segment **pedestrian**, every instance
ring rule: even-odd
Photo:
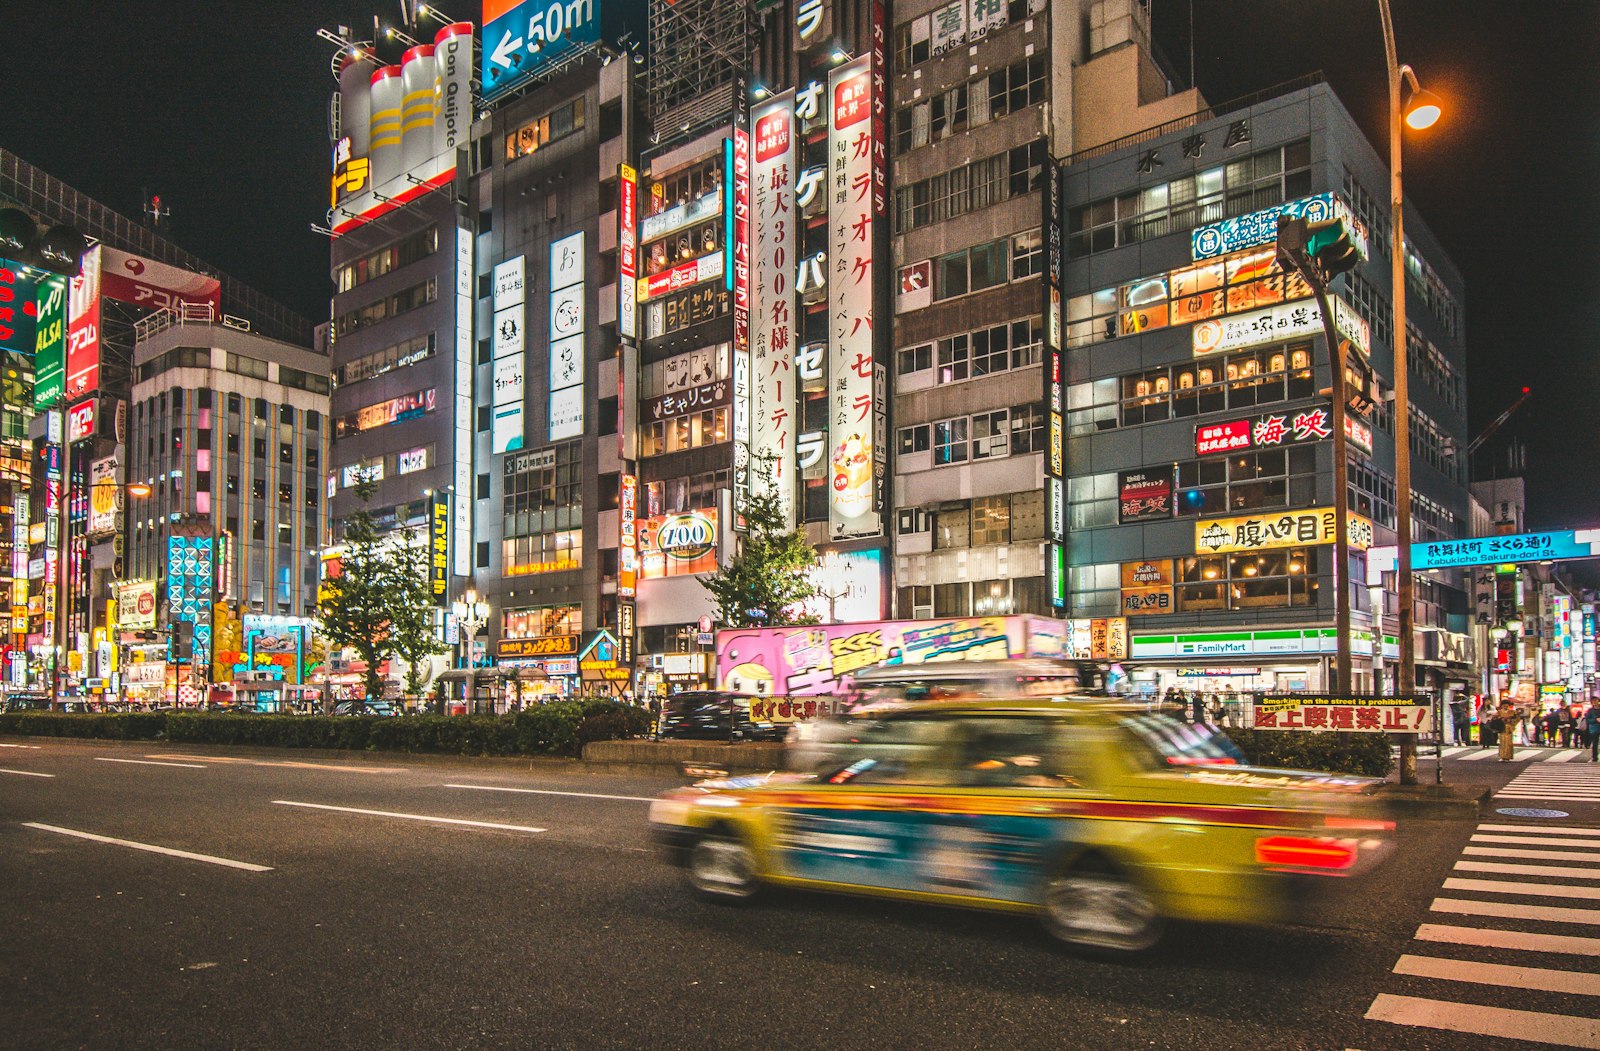
[[[1583,728],[1591,754],[1591,762],[1600,761],[1600,700],[1592,700],[1583,718]]]
[[[1471,739],[1471,718],[1468,708],[1469,701],[1463,697],[1452,702],[1451,709],[1456,744],[1461,745],[1469,744]]]
[[[1575,721],[1573,712],[1568,705],[1562,704],[1556,711],[1556,725],[1560,748],[1571,747]]]
[[[1546,713],[1543,719],[1543,726],[1542,743],[1547,746],[1554,747],[1559,739],[1559,712],[1565,709],[1563,705]]]
[[[1206,695],[1196,690],[1191,699],[1191,723],[1203,725],[1206,721]]]
[[[1490,723],[1490,728],[1496,731],[1499,749],[1498,760],[1504,762],[1513,761],[1517,728],[1521,718],[1520,711],[1510,698],[1505,698]]]

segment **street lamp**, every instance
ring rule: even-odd
[[[1391,271],[1392,327],[1397,514],[1397,555],[1398,653],[1397,693],[1415,692],[1414,586],[1411,554],[1412,532],[1409,403],[1409,373],[1403,226],[1402,123],[1419,130],[1432,126],[1442,115],[1442,105],[1438,97],[1421,89],[1411,67],[1398,64],[1389,0],[1379,0],[1389,89],[1389,156],[1392,224]],[[1416,784],[1417,743],[1415,735],[1405,733],[1400,740],[1400,783]],[[1402,99],[1407,82],[1413,90],[1409,100]]]
[[[463,633],[465,656],[463,663],[469,673],[466,683],[468,702],[475,702],[475,677],[472,666],[472,652],[476,636],[488,621],[490,610],[488,602],[480,599],[474,587],[469,587],[462,597],[452,603],[452,611]]]

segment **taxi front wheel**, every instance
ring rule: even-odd
[[[1088,859],[1052,877],[1046,884],[1042,920],[1049,933],[1069,945],[1103,955],[1120,956],[1137,954],[1154,946],[1163,934],[1164,922],[1153,898],[1145,889],[1109,864],[1095,859]]]
[[[735,833],[728,831],[717,831],[700,838],[691,849],[688,861],[689,881],[699,893],[713,900],[726,901],[745,901],[755,896],[759,888],[754,855],[747,843]]]

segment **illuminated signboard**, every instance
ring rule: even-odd
[[[1169,466],[1164,468],[1124,471],[1118,472],[1119,522],[1124,523],[1168,519],[1174,516],[1173,483],[1173,469]]]
[[[1332,412],[1328,408],[1314,407],[1266,414],[1248,419],[1196,426],[1196,454],[1202,456],[1227,453],[1251,449],[1273,448],[1323,440],[1332,437]],[[1370,430],[1368,430],[1366,448],[1370,449]]]
[[[523,418],[525,391],[525,281],[526,256],[518,256],[495,265],[493,275],[492,360],[491,431],[491,452],[499,454],[523,448],[524,435]]]
[[[623,339],[634,339],[637,335],[637,303],[635,283],[637,277],[638,243],[637,237],[638,215],[638,179],[636,169],[622,163],[619,167],[618,238],[618,273],[619,277],[618,332]]]
[[[1590,538],[1578,539],[1574,530],[1553,532],[1485,537],[1454,541],[1412,544],[1412,565],[1415,570],[1567,559],[1590,558],[1596,554]]]
[[[118,479],[118,460],[114,457],[106,457],[92,462],[90,472],[89,514],[86,528],[89,535],[101,535],[115,532],[119,529],[123,506],[124,490]]]
[[[428,389],[394,398],[384,402],[362,408],[356,413],[356,429],[362,431],[404,422],[420,417],[435,410],[437,403],[437,391],[433,387]]]
[[[1254,551],[1288,547],[1332,544],[1336,541],[1335,512],[1331,507],[1215,519],[1202,519],[1195,523],[1195,548],[1197,554],[1217,554],[1242,551]],[[1374,534],[1373,523],[1362,516],[1352,513],[1347,516],[1350,547],[1364,551],[1372,545]]]
[[[156,626],[156,582],[149,580],[135,580],[117,585],[118,618],[121,627],[130,631],[154,630]]]
[[[721,189],[720,187],[696,199],[673,207],[654,215],[644,218],[641,223],[640,242],[651,242],[684,228],[717,216],[723,210]]]
[[[777,498],[786,528],[793,524],[795,509],[794,453],[797,420],[796,385],[790,361],[796,346],[796,316],[794,271],[796,223],[793,186],[795,161],[795,122],[793,91],[788,91],[756,107],[752,113],[752,213],[745,232],[752,244],[751,327],[750,454],[769,465],[772,491]],[[768,484],[759,471],[748,478],[751,492],[764,492]]]
[[[638,492],[637,475],[623,474],[620,481],[619,508],[618,597],[629,598],[635,595],[638,576],[638,545],[637,526]]]
[[[572,657],[578,652],[579,635],[569,635],[538,636],[534,638],[507,638],[499,640],[496,644],[496,655],[502,657]]]
[[[67,441],[72,442],[82,441],[94,435],[96,426],[96,402],[92,399],[70,407],[67,413]]]
[[[1174,561],[1170,559],[1156,559],[1121,563],[1121,615],[1126,616],[1160,615],[1174,611]]]
[[[36,412],[52,406],[64,393],[67,299],[67,281],[63,278],[50,277],[40,281],[36,290],[37,318],[33,404]]]
[[[581,436],[584,426],[585,320],[585,234],[579,231],[552,243],[550,248],[549,399],[548,437],[551,442]]]
[[[1297,338],[1303,338],[1322,334],[1321,313],[1314,300],[1305,300],[1283,304],[1252,312],[1199,322],[1192,329],[1193,352],[1197,357]],[[1334,312],[1335,330],[1365,354],[1370,349],[1370,330],[1367,322],[1338,296],[1329,296]]]
[[[184,621],[194,624],[193,643],[193,660],[196,667],[203,667],[210,662],[211,618],[214,578],[213,539],[209,537],[175,537],[168,537],[167,549],[166,584],[168,616],[170,622]]]
[[[678,513],[653,516],[639,521],[638,534],[640,577],[646,579],[709,572],[717,570],[720,539],[717,510],[701,509]]]
[[[1193,229],[1191,236],[1191,254],[1193,259],[1201,260],[1244,249],[1276,243],[1278,217],[1302,218],[1311,223],[1336,218],[1344,219],[1353,244],[1363,259],[1368,257],[1367,234],[1365,225],[1356,219],[1342,199],[1330,192],[1319,194]]]
[[[720,250],[647,277],[638,279],[635,283],[637,301],[643,301],[683,289],[703,281],[722,277],[724,273],[724,254]]]
[[[31,355],[35,353],[39,340],[37,321],[39,312],[37,300],[41,284],[26,268],[0,258],[0,350]]]
[[[473,568],[472,518],[474,502],[465,496],[472,491],[474,444],[473,376],[476,364],[474,330],[475,301],[474,254],[475,237],[469,229],[457,227],[456,234],[455,319],[454,446],[453,481],[455,492],[463,496],[453,502],[452,543],[454,550],[452,571],[455,576],[469,576]],[[418,468],[426,467],[433,456],[425,450]],[[405,474],[408,453],[402,453],[399,472]]]
[[[436,490],[432,496],[429,537],[429,563],[431,592],[436,606],[443,608],[448,605],[448,595],[450,568],[449,558],[451,518],[450,509],[450,494],[442,490]]]
[[[1044,483],[1048,528],[1047,577],[1050,604],[1053,609],[1064,609],[1067,601],[1065,564],[1064,391],[1062,336],[1062,289],[1064,257],[1061,229],[1063,218],[1063,181],[1060,167],[1050,159],[1045,166],[1045,183],[1041,198],[1045,244],[1045,269],[1042,281],[1045,349],[1043,401],[1047,416],[1045,471]]]

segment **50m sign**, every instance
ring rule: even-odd
[[[481,76],[485,95],[490,96],[540,74],[571,51],[599,40],[598,0],[525,0],[521,4],[508,0],[484,0],[483,58]]]

